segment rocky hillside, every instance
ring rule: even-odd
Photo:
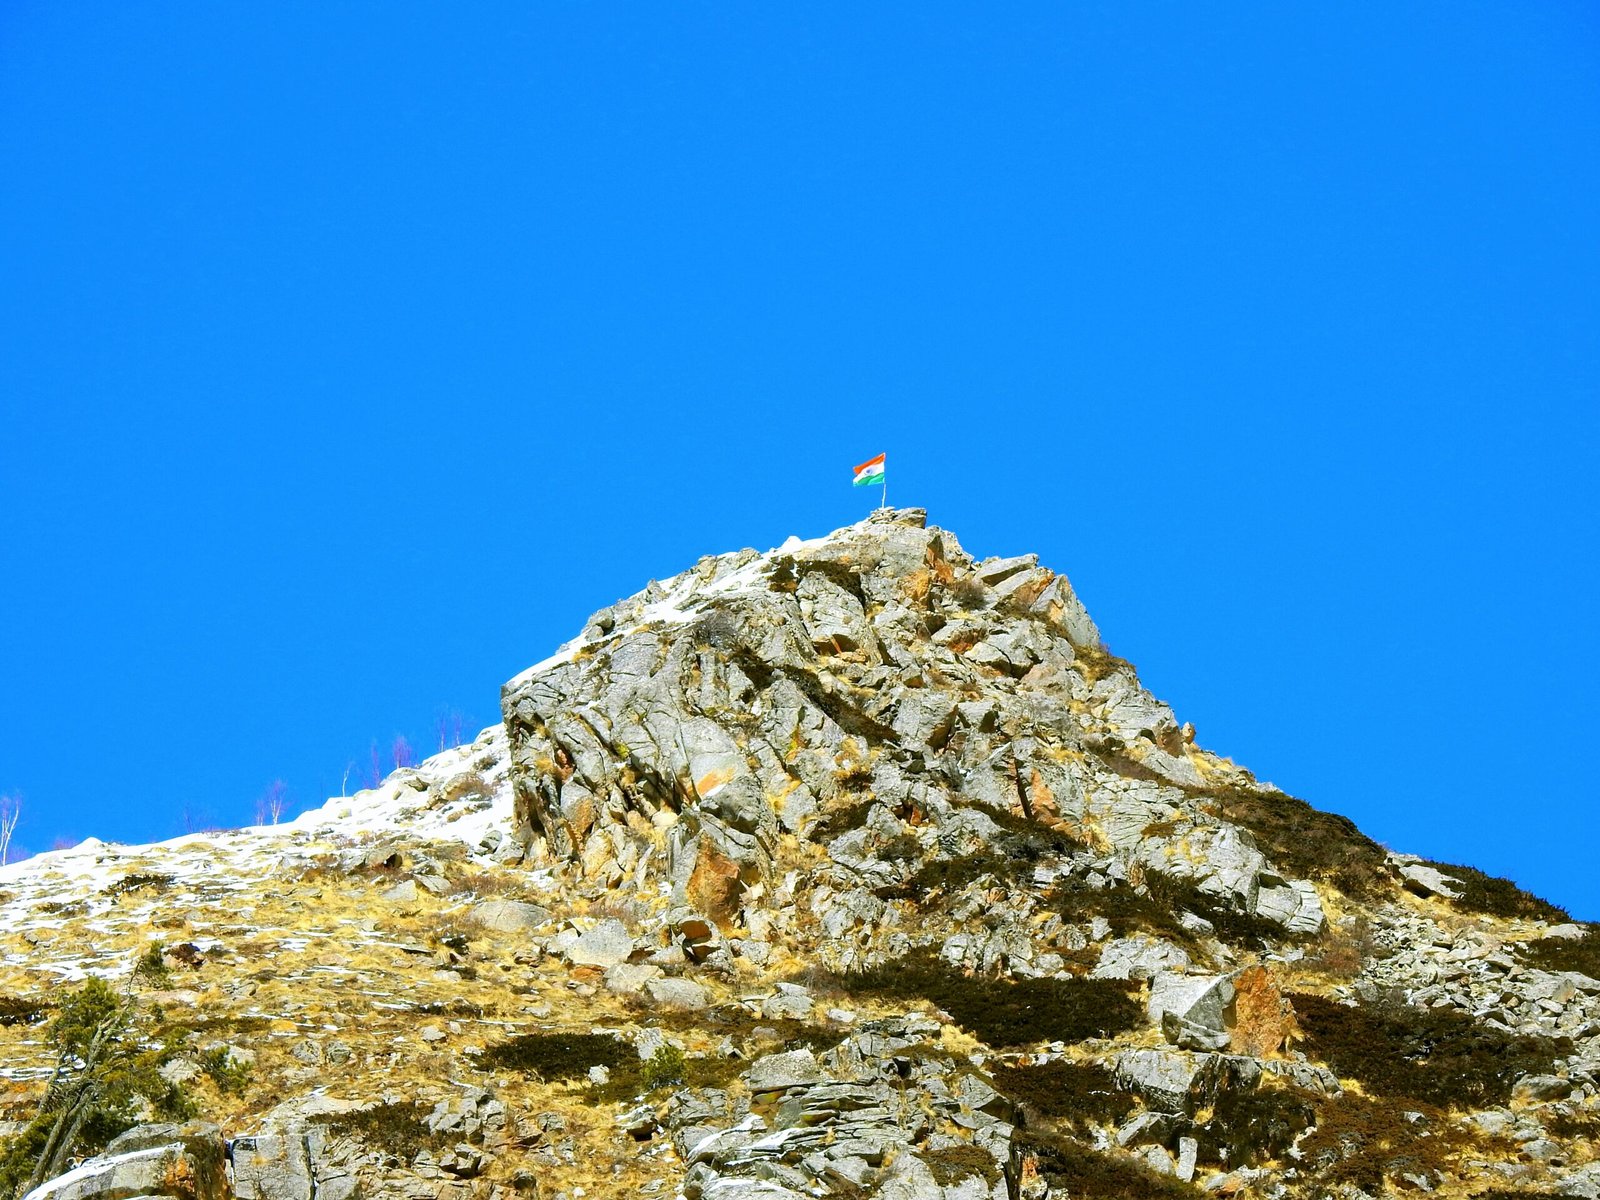
[[[245,1200],[513,1200],[638,1195],[713,1200],[829,1196],[917,1200],[1044,1197],[1600,1196],[1600,934],[1502,880],[1389,851],[1207,750],[1104,644],[1067,582],[1029,557],[976,561],[915,510],[889,510],[825,538],[715,557],[592,616],[578,637],[504,686],[503,726],[292,823],[131,847],[91,843],[0,870],[1,1192],[61,1200],[237,1196]]]

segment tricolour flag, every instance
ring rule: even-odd
[[[853,482],[855,486],[876,485],[884,482],[886,454],[880,454],[875,457],[855,467]]]

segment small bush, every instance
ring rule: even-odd
[[[1097,1151],[1073,1140],[1036,1131],[1017,1134],[1014,1143],[1023,1153],[1031,1153],[1036,1159],[1040,1174],[1051,1187],[1073,1197],[1093,1197],[1097,1200],[1193,1200],[1204,1193],[1170,1176],[1158,1174],[1143,1164]]]
[[[1553,972],[1574,972],[1600,981],[1600,929],[1591,926],[1582,938],[1574,939],[1547,937],[1528,944],[1521,951],[1522,960],[1536,968]]]
[[[937,1184],[946,1187],[975,1176],[991,1186],[1001,1178],[1001,1170],[993,1157],[979,1146],[968,1144],[923,1152],[921,1156]]]
[[[1136,679],[1136,671],[1132,664],[1111,652],[1102,641],[1094,647],[1074,647],[1076,662],[1085,678],[1092,684],[1115,673],[1121,673]]]
[[[151,943],[136,962],[133,973],[135,977],[158,989],[170,988],[172,982],[170,970],[165,963],[163,946],[159,943]]]
[[[487,1014],[485,1007],[474,1002],[463,1000],[447,1002],[434,1001],[417,1005],[411,1010],[420,1015],[442,1017],[463,1017],[471,1019],[481,1019]]]
[[[160,893],[169,890],[176,880],[173,876],[161,873],[140,872],[128,875],[112,883],[104,889],[104,894],[114,897],[119,897],[143,890],[152,890]]]
[[[480,1070],[505,1070],[537,1075],[548,1082],[586,1077],[591,1067],[600,1066],[612,1069],[637,1061],[637,1055],[629,1044],[611,1034],[588,1034],[555,1032],[522,1035],[486,1047],[475,1059]]]
[[[1356,978],[1370,959],[1387,957],[1390,951],[1379,946],[1374,937],[1370,920],[1363,916],[1357,916],[1336,927],[1330,926],[1318,940],[1315,946],[1301,962],[1305,970],[1335,980],[1350,980]]]
[[[1481,1155],[1489,1150],[1481,1136],[1475,1137],[1451,1123],[1439,1109],[1411,1101],[1396,1103],[1351,1095],[1319,1105],[1315,1127],[1297,1146],[1310,1177],[1326,1189],[1350,1184],[1373,1195],[1393,1195],[1390,1186],[1405,1176],[1437,1177],[1458,1171],[1461,1154],[1469,1149]]]
[[[1094,979],[998,979],[967,976],[926,951],[874,968],[845,975],[841,981],[846,990],[912,1002],[925,998],[986,1043],[995,1047],[1023,1046],[1045,1041],[1076,1042],[1095,1037],[1110,1037],[1143,1024],[1144,1010],[1129,995],[1134,985],[1125,981]]]
[[[247,1064],[233,1060],[227,1047],[219,1046],[203,1053],[198,1060],[200,1068],[224,1094],[242,1094],[250,1083],[251,1072]]]
[[[1581,1139],[1592,1144],[1600,1144],[1600,1116],[1594,1116],[1579,1112],[1555,1111],[1543,1117],[1544,1123],[1550,1132],[1563,1139]]]
[[[44,1099],[33,1119],[0,1150],[0,1197],[10,1197],[64,1171],[69,1160],[98,1152],[109,1140],[143,1119],[187,1120],[195,1116],[195,1105],[181,1090],[161,1077],[158,1070],[169,1053],[165,1046],[152,1044],[145,1016],[129,998],[118,994],[103,980],[94,978],[63,998],[49,1026],[48,1041],[56,1056],[55,1070]]]
[[[409,1101],[383,1104],[353,1112],[312,1116],[309,1121],[327,1127],[330,1131],[356,1139],[370,1148],[410,1162],[422,1150],[443,1148],[450,1140],[430,1131],[424,1120],[427,1110],[420,1102]]]
[[[1316,1118],[1314,1106],[1298,1093],[1276,1089],[1227,1088],[1220,1091],[1212,1105],[1210,1119],[1194,1128],[1201,1161],[1236,1167],[1281,1158]]]
[[[1294,876],[1330,882],[1352,898],[1368,898],[1388,889],[1393,883],[1386,852],[1346,817],[1316,809],[1306,802],[1279,792],[1263,792],[1241,786],[1203,793],[1213,814],[1250,830],[1262,852],[1281,869]]]
[[[1117,1088],[1110,1070],[1100,1064],[1056,1060],[1028,1066],[998,1065],[993,1072],[994,1085],[1012,1100],[1042,1117],[1064,1121],[1076,1132],[1086,1133],[1088,1120],[1108,1125],[1119,1123],[1136,1105],[1132,1095]]]
[[[1203,892],[1192,883],[1163,875],[1151,873],[1146,876],[1146,886],[1151,898],[1159,909],[1171,914],[1183,909],[1203,918],[1214,927],[1218,939],[1228,944],[1263,950],[1271,943],[1293,940],[1293,936],[1276,923],[1229,906],[1219,897]]]
[[[865,826],[874,801],[868,800],[856,802],[835,810],[817,820],[808,831],[809,839],[819,842],[827,842],[843,834]]]
[[[1368,1092],[1384,1096],[1405,1097],[1440,1107],[1476,1108],[1508,1103],[1513,1080],[1524,1074],[1549,1072],[1555,1058],[1572,1052],[1570,1040],[1506,1034],[1450,1009],[1422,1009],[1396,1001],[1350,1008],[1318,995],[1296,994],[1290,997],[1309,1049],[1341,1076],[1359,1080]]]
[[[687,1081],[687,1066],[683,1051],[671,1043],[663,1043],[641,1067],[641,1082],[645,1090],[653,1091],[666,1087],[680,1085]]]
[[[9,996],[0,996],[0,1027],[35,1024],[43,1020],[51,1006],[43,1001],[31,1001]]]
[[[1459,882],[1461,895],[1448,902],[1458,910],[1506,918],[1538,920],[1560,923],[1571,919],[1565,910],[1525,891],[1509,880],[1489,875],[1472,867],[1431,861],[1422,863]]]

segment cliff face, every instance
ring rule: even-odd
[[[715,557],[594,615],[576,639],[505,686],[503,727],[288,824],[125,848],[94,843],[0,870],[0,1078],[6,1079],[0,1189],[27,1182],[56,1125],[102,1069],[62,1048],[86,1023],[85,978],[114,980],[122,1024],[101,1039],[107,1077],[145,1082],[102,1091],[73,1151],[101,1155],[39,1189],[39,1200],[230,1194],[252,1200],[652,1195],[729,1200],[815,1195],[946,1198],[1235,1194],[1269,1196],[1600,1194],[1600,935],[1503,881],[1397,854],[1211,753],[1109,652],[1067,581],[1027,557],[976,561],[915,510],[890,510],[821,539]]]
[[[704,560],[691,571],[595,615],[578,640],[506,686],[503,702],[520,812],[551,852],[610,882],[668,880],[679,903],[692,903],[697,885],[722,878],[717,916],[733,920],[752,889],[759,907],[785,834],[805,839],[860,818],[857,837],[830,841],[826,858],[869,887],[910,883],[923,868],[999,843],[994,814],[1010,814],[1102,852],[1115,875],[1151,870],[1195,888],[1216,905],[1299,934],[1320,931],[1325,919],[1316,889],[1270,863],[1239,827],[1217,816],[1217,791],[1250,784],[1248,776],[1192,748],[1170,710],[1141,687],[1130,665],[1111,657],[1067,581],[1028,557],[974,562],[947,532],[927,528],[920,510],[888,511],[826,539]],[[831,962],[848,966],[874,945],[831,938],[817,948]],[[897,838],[897,853],[887,861],[871,852]]]

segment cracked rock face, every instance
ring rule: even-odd
[[[1316,933],[1325,920],[1315,887],[1279,873],[1243,832],[1206,812],[1206,779],[1171,711],[1141,687],[1131,667],[1101,650],[1097,630],[1065,579],[1027,557],[976,562],[917,510],[888,511],[824,539],[703,559],[690,571],[597,613],[560,653],[505,685],[502,699],[519,814],[552,855],[610,883],[665,878],[677,902],[726,922],[753,890],[769,882],[777,838],[814,831],[817,813],[868,793],[884,814],[911,815],[943,844],[983,843],[986,831],[970,826],[985,811],[1012,812],[1070,832],[1125,865],[1182,878],[1222,904],[1298,933]],[[865,846],[840,845],[838,855],[865,857]]]
[[[1048,1200],[1091,1195],[1356,1199],[1401,1193],[1600,1195],[1600,932],[1480,872],[1384,851],[1344,820],[1292,799],[1210,752],[1101,640],[1067,580],[1026,556],[976,560],[916,510],[888,510],[825,537],[712,557],[592,616],[576,639],[504,686],[502,726],[290,822],[131,848],[94,842],[0,869],[0,1140],[49,1111],[51,1002],[90,975],[117,981],[148,1030],[161,1077],[195,1099],[205,1123],[138,1125],[35,1191],[38,1200],[561,1200],[618,1195],[713,1200],[830,1196],[884,1200]]]

